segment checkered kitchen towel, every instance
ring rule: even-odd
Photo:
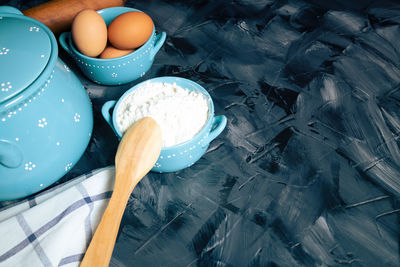
[[[115,169],[111,167],[107,167],[76,178],[66,183],[43,192],[37,196],[0,211],[0,266],[14,267],[21,266],[78,266],[106,207],[114,185]]]

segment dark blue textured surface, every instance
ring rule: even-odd
[[[152,17],[158,31],[167,31],[167,39],[152,68],[142,80],[165,75],[173,75],[192,79],[205,87],[214,100],[216,113],[228,116],[228,127],[211,145],[205,156],[192,167],[176,173],[147,175],[133,192],[124,216],[110,266],[399,266],[399,230],[400,160],[399,136],[400,130],[399,94],[400,82],[400,4],[395,1],[291,1],[128,1],[126,5],[145,11]],[[113,164],[118,141],[101,117],[100,108],[105,101],[117,98],[138,81],[123,86],[107,87],[93,84],[79,74],[75,65],[62,51],[61,56],[78,75],[90,94],[94,106],[95,126],[92,140],[83,158],[61,182],[92,169]],[[43,1],[11,0],[1,2],[24,9]]]

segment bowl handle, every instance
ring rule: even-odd
[[[117,136],[119,139],[121,138],[114,128],[112,120],[112,116],[110,114],[110,110],[115,106],[116,102],[115,100],[110,100],[103,104],[102,108],[101,109],[102,114],[105,120],[106,121]]]
[[[164,32],[161,33],[156,35],[156,38],[154,46],[150,53],[150,59],[153,60],[155,56],[160,49],[164,43],[166,39],[166,33]]]
[[[67,38],[69,37],[69,33],[67,32],[63,32],[59,37],[59,42],[62,47],[63,47],[66,52],[68,52],[72,57],[72,51],[71,51],[69,46],[67,42]]]
[[[227,123],[227,119],[225,115],[221,115],[219,116],[215,116],[213,119],[212,126],[208,136],[205,138],[203,147],[207,146],[210,142],[216,138],[224,129],[225,128]]]
[[[0,165],[2,165],[8,168],[16,168],[20,166],[22,164],[23,158],[22,152],[18,146],[14,144],[9,141],[4,140],[0,140]]]

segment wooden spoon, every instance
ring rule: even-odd
[[[130,195],[137,184],[150,170],[154,165],[160,153],[162,145],[161,130],[158,124],[151,117],[147,117],[140,120],[131,126],[124,135],[118,147],[115,160],[116,176],[115,184],[112,196],[83,259],[80,266],[95,267],[108,266],[111,258],[120,224],[126,205]]]

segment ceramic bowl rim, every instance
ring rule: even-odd
[[[126,55],[114,58],[107,59],[103,59],[95,57],[90,57],[83,54],[77,50],[72,39],[72,34],[73,33],[69,32],[68,37],[68,42],[70,47],[74,54],[87,61],[88,60],[95,62],[102,63],[114,62],[115,61],[124,60],[134,55],[138,52],[142,52],[144,50],[151,44],[152,40],[155,36],[155,26],[153,21],[153,28],[151,36],[148,39],[144,44],[137,49],[130,53]],[[146,13],[140,10],[134,8],[126,7],[109,7],[111,8],[107,8],[96,11],[99,14],[103,17],[102,14],[107,14],[107,12],[109,12],[113,10],[126,10],[126,12],[121,13],[121,14],[133,11],[138,11],[146,14]]]
[[[135,90],[141,86],[148,82],[157,82],[172,83],[176,81],[181,81],[192,85],[208,99],[209,107],[207,119],[200,131],[197,133],[190,139],[172,146],[162,147],[161,151],[165,152],[181,148],[191,143],[195,140],[204,135],[207,130],[213,121],[214,115],[214,108],[213,101],[210,95],[206,89],[198,83],[186,78],[175,76],[162,76],[149,79],[141,82],[135,85],[126,91],[117,101],[114,107],[112,114],[112,123],[115,131],[121,139],[123,135],[118,126],[116,117],[117,111],[124,98],[125,98]],[[183,85],[182,88],[187,89]]]

